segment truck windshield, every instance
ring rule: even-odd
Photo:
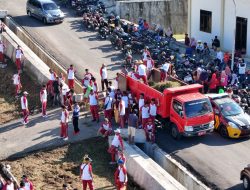
[[[47,11],[52,10],[57,10],[58,8],[56,4],[54,3],[45,3],[44,5],[43,3],[43,9],[45,10],[49,10]]]
[[[186,117],[190,118],[198,116],[204,115],[213,111],[212,110],[211,104],[209,100],[210,99],[205,98],[205,99],[196,100],[187,102],[184,104]]]
[[[224,98],[216,100],[215,99],[215,103],[220,106],[221,111],[224,116],[231,116],[238,115],[242,113],[243,113],[243,111],[241,107],[233,100],[229,98]]]

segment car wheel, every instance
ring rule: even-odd
[[[43,23],[46,24],[47,24],[47,19],[45,18],[43,18]]]
[[[179,140],[181,138],[181,134],[180,134],[176,125],[174,124],[172,124],[171,127],[171,135],[174,139]]]
[[[243,186],[245,190],[249,190],[250,188],[250,181],[248,177],[244,176],[243,179]]]
[[[229,137],[228,134],[227,128],[223,126],[222,125],[219,129],[219,132],[221,136],[225,138],[228,137]]]
[[[27,11],[27,15],[31,17],[32,16],[30,11]]]

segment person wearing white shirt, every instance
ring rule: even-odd
[[[17,70],[21,70],[21,61],[22,57],[24,54],[22,50],[20,45],[18,45],[16,51],[16,62]]]
[[[118,97],[117,99],[119,103],[118,105],[119,117],[120,123],[120,127],[123,128],[125,127],[125,117],[126,113],[125,104],[124,100],[121,99],[121,97]]]
[[[161,70],[161,81],[164,82],[166,80],[167,76],[167,74],[169,70],[171,64],[169,62],[165,62],[162,66],[160,70]]]
[[[15,86],[15,96],[17,97],[19,93],[22,86],[21,83],[20,79],[19,70],[15,75],[14,73],[12,80],[13,78],[13,83]]]
[[[42,117],[47,117],[46,111],[47,103],[47,96],[46,85],[43,85],[41,90],[40,93],[40,99],[42,106]]]
[[[91,90],[89,96],[89,101],[90,109],[93,119],[92,121],[96,121],[99,122],[99,118],[98,107],[98,98],[96,92],[95,94],[93,90]]]
[[[142,63],[140,63],[139,67],[138,65],[138,70],[139,78],[142,79],[145,84],[147,84],[147,67]]]
[[[222,51],[218,48],[216,55],[216,58],[222,62],[223,62],[224,56]]]
[[[23,94],[23,96],[21,98],[21,107],[23,115],[23,122],[22,122],[24,125],[28,123],[28,114],[29,116],[28,102],[27,98],[28,92],[24,91]]]
[[[100,70],[101,80],[102,91],[104,91],[105,87],[104,89],[104,84],[107,90],[108,86],[108,77],[107,68],[105,64],[102,64],[102,66]]]
[[[239,78],[239,82],[242,83],[244,81],[246,72],[246,62],[245,64],[241,58],[239,60],[238,70]]]
[[[70,89],[74,89],[74,85],[75,73],[76,72],[73,65],[71,64],[69,69],[67,70],[68,78],[68,85]]]
[[[5,47],[1,39],[0,41],[0,63],[3,63],[4,61],[4,49]]]
[[[91,190],[95,189],[93,187],[93,179],[92,166],[91,162],[92,160],[87,156],[89,155],[85,155],[84,158],[83,162],[80,167],[80,176],[82,181],[83,187],[84,190],[86,190],[88,185],[90,190]]]
[[[107,95],[104,101],[104,114],[105,118],[106,118],[110,119],[108,120],[111,121],[113,114],[113,104],[114,98],[111,97],[108,91],[107,94]]]

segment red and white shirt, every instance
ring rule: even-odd
[[[57,73],[54,72],[50,73],[50,79],[51,81],[55,81],[56,79],[56,74]]]
[[[3,190],[14,190],[14,184],[12,183],[10,184],[6,184],[3,186]]]
[[[46,89],[41,89],[40,94],[40,101],[43,102],[47,102],[47,93]]]
[[[143,106],[142,105],[141,110],[142,119],[146,119],[149,118],[149,107]]]
[[[98,89],[97,84],[96,82],[91,82],[91,86],[94,93],[97,93]]]
[[[21,98],[21,108],[24,110],[28,109],[28,102],[27,97],[23,96]]]
[[[119,108],[118,111],[119,109],[119,114],[120,116],[124,116],[125,114],[125,102],[121,99],[119,104]]]
[[[125,105],[125,108],[128,108],[129,103],[129,99],[128,96],[123,96],[120,98],[124,101]]]
[[[138,74],[141,76],[145,76],[146,75],[147,67],[145,65],[141,64],[138,66]]]
[[[68,74],[68,79],[70,80],[74,80],[75,76],[75,69],[71,68],[69,68],[67,72]]]
[[[90,106],[94,106],[97,105],[98,101],[98,98],[96,94],[95,93],[93,94],[89,94],[89,102]]]
[[[83,84],[85,88],[90,84],[90,81],[93,75],[91,73],[87,73],[84,75]]]
[[[151,116],[156,116],[157,112],[157,108],[156,104],[150,104],[149,108],[150,107],[149,111],[150,115]]]
[[[82,174],[81,179],[84,180],[92,180],[91,174],[92,172],[92,166],[89,162],[89,164],[85,164],[83,163],[80,168],[81,168],[82,172]]]
[[[106,123],[105,122],[102,124],[102,128],[106,130],[106,131],[111,130],[112,130],[112,127],[110,122]]]
[[[61,122],[64,123],[68,123],[69,117],[69,113],[66,109],[65,111],[62,111],[61,118]]]
[[[20,75],[18,74],[14,74],[13,77],[13,84],[15,85],[19,85],[21,83],[20,80]]]
[[[126,166],[121,166],[123,167],[119,166],[117,170],[118,176],[119,181],[123,183],[127,182],[128,178],[127,180],[128,177],[127,176],[127,171],[125,167]]]
[[[147,49],[146,52],[144,49],[142,56],[144,61],[145,60],[147,59],[147,55],[150,55],[150,53]]]
[[[154,66],[154,61],[152,59],[148,59],[146,60],[145,61],[145,65],[146,63],[147,70],[152,70]]]
[[[139,109],[140,111],[143,105],[144,107],[144,99],[140,98],[139,101],[138,105],[139,103]]]
[[[112,105],[113,99],[111,96],[108,96],[105,98],[104,105],[106,105],[106,109],[104,110],[108,110],[112,109]]]
[[[100,70],[100,74],[102,79],[103,80],[108,78],[107,69],[106,67],[102,67]]]
[[[16,57],[17,59],[21,59],[23,54],[23,51],[20,49],[16,49]]]
[[[153,132],[154,130],[154,125],[152,124],[147,124],[146,126],[146,130]]]
[[[31,181],[27,181],[26,183],[25,181],[25,186],[24,190],[33,190],[33,188],[34,190],[33,185]]]
[[[116,134],[113,139],[111,145],[112,145],[117,148],[118,147],[120,146],[123,150],[123,143],[121,135],[119,133],[118,135]]]

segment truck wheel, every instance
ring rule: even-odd
[[[174,139],[179,140],[181,138],[181,134],[180,134],[176,125],[174,124],[172,124],[171,127],[171,134]]]
[[[243,186],[245,190],[249,190],[250,188],[250,181],[248,177],[244,176],[243,179]]]
[[[228,132],[226,128],[227,127],[221,126],[220,126],[219,131],[220,135],[225,138],[230,137],[228,136]]]

